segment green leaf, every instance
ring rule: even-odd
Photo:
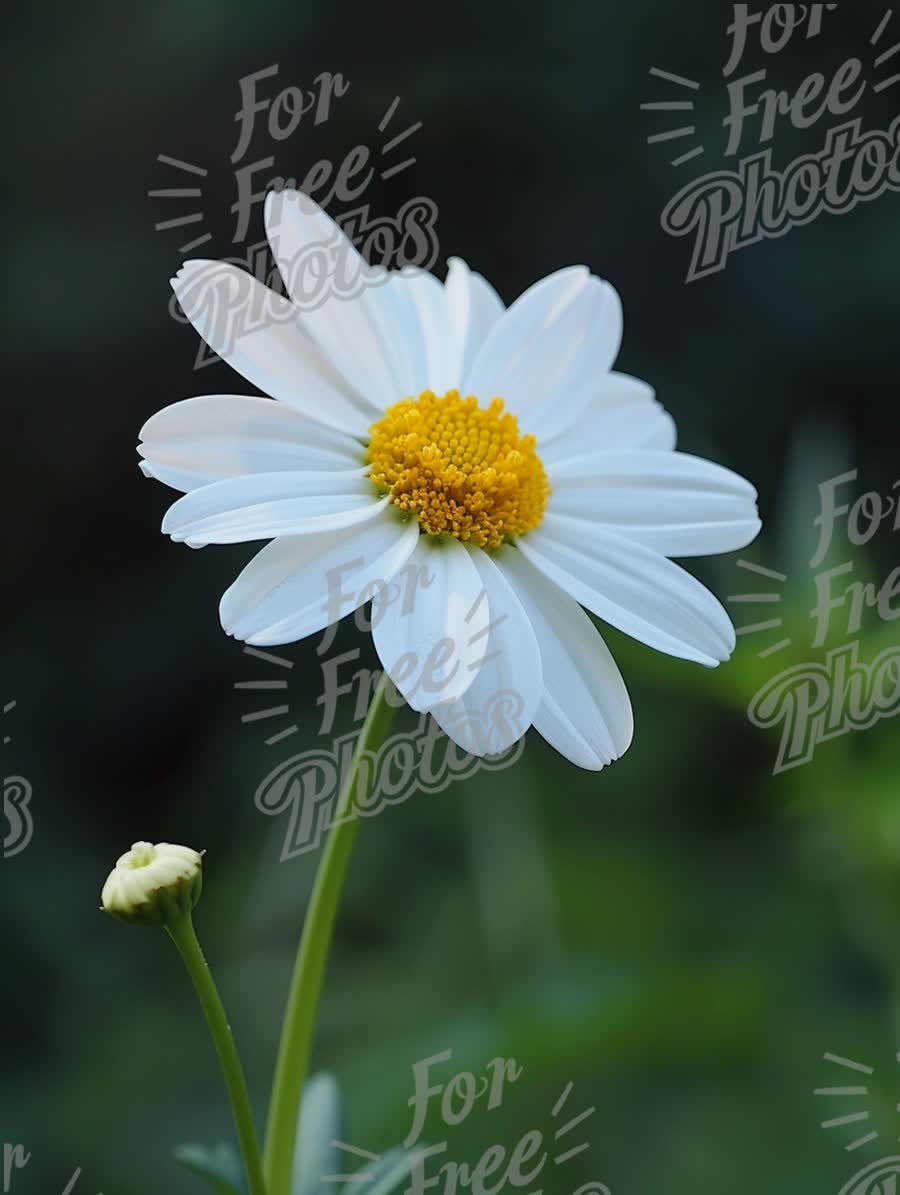
[[[367,1173],[371,1176],[369,1182],[365,1184],[354,1182],[348,1183],[345,1188],[346,1195],[352,1195],[354,1189],[358,1192],[364,1185],[365,1195],[390,1195],[410,1174],[413,1154],[397,1147],[388,1151],[375,1163],[369,1167],[364,1167],[360,1173]]]
[[[212,1148],[194,1144],[182,1145],[175,1150],[176,1160],[184,1166],[206,1181],[217,1195],[244,1195],[242,1167],[237,1153],[232,1145],[223,1143]]]
[[[324,1189],[322,1181],[323,1177],[335,1174],[342,1163],[338,1159],[333,1143],[340,1135],[341,1112],[339,1088],[332,1074],[322,1073],[312,1077],[305,1086],[300,1108],[291,1195],[321,1195]]]

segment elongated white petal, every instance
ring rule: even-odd
[[[415,314],[426,368],[421,387],[416,393],[429,389],[438,395],[444,395],[448,390],[460,387],[459,353],[451,320],[447,291],[435,276],[423,270],[411,268],[403,271],[393,284],[399,290],[403,288]]]
[[[704,459],[682,453],[663,451],[602,451],[579,456],[550,467],[549,477],[553,491],[548,508],[550,513],[605,526],[625,537],[669,557],[705,555],[736,550],[749,544],[760,531],[755,488],[738,474]]]
[[[383,267],[370,267],[338,224],[313,199],[298,191],[286,190],[266,196],[265,217],[267,236],[287,290],[295,304],[300,324],[306,329],[353,392],[372,401],[380,409],[401,397],[394,366],[395,331],[385,321],[383,290],[388,274]]]
[[[359,469],[363,463],[360,443],[343,433],[307,419],[280,402],[256,397],[229,395],[196,396],[173,404],[154,414],[141,429],[138,451],[145,460],[145,472],[178,489],[187,491],[230,477],[253,473],[281,471]]]
[[[404,380],[397,398],[416,396],[428,388],[440,396],[452,389],[462,389],[465,371],[490,329],[502,313],[503,307],[495,292],[483,278],[469,271],[463,262],[455,258],[450,261],[447,282],[443,286],[432,274],[411,267],[393,275],[383,291],[382,313],[403,343],[405,354],[404,366],[397,365],[397,374]]]
[[[260,283],[252,275],[225,262],[194,260],[186,262],[171,283],[184,313],[207,344],[244,377],[268,395],[282,401],[306,417],[355,436],[364,437],[380,410],[364,395],[354,393],[332,367],[328,359],[302,331],[294,305]]]
[[[406,277],[401,273],[394,272],[380,290],[380,313],[383,326],[392,332],[386,340],[393,349],[392,367],[397,383],[396,401],[419,395],[430,386],[425,340],[418,309]]]
[[[410,706],[416,711],[426,711],[436,704],[459,700],[472,683],[488,647],[489,605],[481,578],[470,552],[455,538],[439,541],[422,534],[404,576],[408,581],[398,580],[373,598],[372,613],[373,640],[383,665]]]
[[[535,729],[558,751],[578,766],[596,771],[622,755],[630,745],[633,733],[633,716],[630,700],[622,676],[599,632],[577,602],[544,577],[515,547],[506,547],[497,556],[498,565],[512,585],[534,628],[541,652],[544,692],[534,720]]]
[[[418,541],[419,529],[416,520],[402,522],[383,510],[377,518],[365,524],[340,531],[276,539],[253,558],[222,598],[220,613],[223,629],[234,637],[256,645],[276,645],[300,640],[343,618],[371,599],[381,586],[389,583],[407,562]]]
[[[617,355],[622,333],[621,301],[610,285],[590,275],[585,267],[571,267],[549,276],[525,292],[494,325],[475,360],[463,389],[485,403],[496,396],[502,397],[510,410],[530,428],[529,419],[539,424],[544,406],[557,406],[608,371]]]
[[[464,260],[451,256],[445,286],[450,325],[453,337],[453,372],[457,378],[452,385],[457,387],[461,385],[490,331],[503,314],[504,306],[493,287],[480,275],[471,271]]]
[[[346,472],[263,473],[230,478],[187,493],[170,507],[163,520],[162,530],[176,541],[190,540],[193,544],[232,543],[338,529],[374,518],[387,499],[380,499],[361,468],[358,473]]]
[[[530,421],[526,429],[536,435],[542,459],[547,465],[589,452],[628,449],[673,450],[677,439],[674,421],[657,401],[652,387],[639,379],[614,371],[601,377],[581,395],[573,394],[562,396],[556,406],[542,408],[540,422]]]
[[[487,652],[474,680],[460,700],[432,708],[432,715],[447,735],[469,753],[478,756],[501,754],[521,738],[533,722],[543,691],[540,651],[529,619],[508,580],[485,552],[476,549],[472,554],[487,595],[491,618]]]
[[[725,610],[709,590],[679,566],[655,552],[605,529],[547,514],[539,527],[516,541],[519,548],[542,573],[597,616],[635,638],[667,654],[712,666],[728,658],[735,646],[734,629]]]

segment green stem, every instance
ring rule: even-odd
[[[289,1195],[293,1169],[299,1109],[309,1061],[314,1024],[343,884],[359,827],[358,815],[343,816],[353,810],[358,796],[367,796],[374,768],[365,768],[360,780],[360,764],[365,753],[378,750],[394,716],[394,707],[385,697],[392,685],[386,673],[376,689],[354,753],[346,781],[338,799],[335,816],[318,870],[298,950],[282,1030],[269,1110],[264,1159],[269,1195]]]
[[[190,912],[166,925],[166,929],[180,953],[199,998],[219,1057],[229,1096],[247,1178],[250,1195],[266,1195],[260,1152],[256,1129],[242,1066],[229,1022],[215,983],[196,935]]]

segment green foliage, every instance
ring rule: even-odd
[[[332,1176],[340,1172],[341,1163],[334,1143],[341,1135],[341,1115],[340,1096],[337,1082],[331,1074],[323,1073],[311,1077],[304,1089],[299,1117],[291,1195],[323,1195],[323,1191],[336,1189],[333,1184],[325,1187],[322,1180],[326,1176]]]
[[[233,1147],[228,1144],[221,1144],[211,1148],[198,1145],[182,1145],[176,1149],[175,1156],[177,1161],[205,1181],[217,1195],[244,1195],[244,1186],[240,1159]]]

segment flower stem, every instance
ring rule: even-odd
[[[190,912],[166,924],[166,929],[179,951],[196,991],[207,1021],[220,1061],[231,1104],[245,1169],[250,1195],[266,1195],[258,1138],[242,1066],[229,1022],[215,983],[196,935]]]
[[[373,767],[359,768],[366,752],[376,751],[384,739],[396,710],[386,696],[393,687],[385,672],[373,696],[335,812],[332,825],[314,885],[295,964],[281,1036],[269,1112],[264,1157],[269,1195],[290,1195],[300,1103],[308,1067],[315,1018],[342,888],[359,827],[359,816],[353,812],[358,796],[366,796],[372,783]]]

